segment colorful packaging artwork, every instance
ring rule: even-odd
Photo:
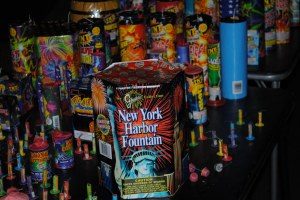
[[[247,45],[248,45],[247,51],[248,49],[248,65],[259,65],[259,34],[257,30],[248,30],[247,33],[248,41]]]
[[[218,1],[214,0],[195,0],[195,14],[206,14],[211,16],[212,18],[213,23],[219,23],[219,14],[218,10],[219,4],[218,6]]]
[[[209,87],[209,98],[207,104],[209,106],[219,106],[224,105],[225,101],[222,99],[221,90],[221,69],[220,46],[220,42],[216,41],[211,41],[208,46],[208,67]]]
[[[71,85],[70,93],[71,97],[72,113],[72,117],[74,129],[74,137],[76,138],[80,137],[81,139],[89,141],[92,141],[94,134],[94,122],[93,107],[91,87],[91,79],[89,78],[84,78],[79,81],[73,81]]]
[[[289,42],[290,38],[290,13],[289,0],[276,0],[276,4],[275,2],[276,8],[276,43],[279,44],[285,44]]]
[[[184,124],[182,108],[184,104],[183,75],[181,69],[164,62],[155,60],[147,60],[138,62],[116,63],[102,72],[98,74],[96,79],[92,83],[92,95],[94,104],[96,125],[95,130],[99,142],[100,158],[101,162],[100,171],[102,184],[113,193],[117,193],[117,187],[123,199],[166,197],[173,195],[186,179],[186,175],[185,170],[188,169],[188,157],[186,151],[186,137],[183,132]]]
[[[54,130],[51,135],[52,135],[52,139],[54,147],[54,163],[56,168],[61,169],[68,169],[73,167],[74,163],[73,145],[72,134],[67,132],[57,131],[59,130]]]
[[[264,32],[265,28],[264,23],[265,19],[264,14],[265,13],[264,6],[264,0],[247,0],[243,2],[242,7],[242,14],[246,19],[247,17],[248,33],[248,65],[259,65],[260,57],[264,57],[265,53],[265,45],[264,38],[265,34]]]
[[[52,176],[51,170],[51,166],[49,154],[49,146],[47,142],[40,137],[36,137],[34,141],[29,147],[30,153],[30,162],[31,174],[31,178],[35,181],[41,182],[43,178],[43,171],[46,170],[48,171],[48,178],[49,180]]]
[[[11,50],[12,62],[13,69],[17,76],[20,76],[17,78],[23,78],[28,75],[28,74],[33,73],[36,71],[37,63],[35,48],[35,42],[36,38],[33,36],[33,32],[31,24],[27,23],[19,24],[17,25],[11,24],[9,29],[10,35],[10,46]]]
[[[275,4],[275,0],[265,0],[264,6],[265,14],[264,12],[265,24],[265,45],[266,53],[267,55],[269,51],[275,48],[276,42],[276,34],[275,30],[276,15]]]
[[[121,61],[133,61],[142,60],[146,58],[146,26],[145,26],[143,18],[140,18],[136,12],[130,11],[126,11],[121,14],[119,24],[119,41]]]
[[[56,129],[60,130],[61,129],[62,117],[60,99],[59,88],[59,84],[54,83],[51,83],[43,85],[42,92],[43,117],[44,119],[45,127],[46,131]]]
[[[59,36],[48,36],[38,37],[37,42],[38,40],[39,59],[40,57],[39,66],[39,80],[42,80],[42,85],[50,83],[60,83],[59,89],[60,95],[60,100],[62,103],[62,110],[64,111],[69,109],[69,86],[71,79],[74,79],[78,77],[78,68],[75,66],[74,61],[73,40],[73,36],[69,35],[63,35]]]
[[[109,37],[109,41],[108,44],[110,48],[110,52],[112,57],[112,61],[116,61],[118,58],[119,51],[118,42],[118,17],[116,11],[112,11],[105,13],[103,17],[104,25],[104,29],[106,33]]]
[[[184,2],[180,0],[179,1],[163,0],[158,0],[156,3],[156,11],[159,12],[171,12],[176,14],[176,34],[178,35],[182,35],[183,33],[183,16],[184,6]]]
[[[150,20],[151,34],[151,46],[152,50],[158,52],[158,51],[162,52],[162,58],[166,61],[173,63],[176,61],[176,52],[175,48],[176,34],[175,30],[176,16],[174,13],[166,12],[160,13],[162,12],[159,12],[151,14]]]
[[[106,47],[106,43],[104,27],[104,23],[102,19],[88,18],[90,19],[83,19],[78,22],[79,30],[80,28],[79,35],[79,40],[81,59],[80,76],[85,77],[96,73],[102,70],[106,67]]]
[[[189,43],[190,63],[197,66],[201,67],[203,70],[204,81],[205,87],[205,94],[207,97],[208,93],[208,74],[207,70],[208,60],[207,52],[208,40],[211,35],[211,32],[210,28],[212,24],[212,19],[209,15],[203,14],[196,14],[186,18],[186,34],[187,42]]]
[[[220,0],[219,5],[220,18],[225,18],[235,16],[239,16],[240,14],[241,4],[241,0]]]
[[[126,10],[139,11],[143,11],[147,8],[145,6],[144,8],[145,1],[143,0],[120,0],[120,6],[121,10]]]
[[[197,66],[190,66],[185,69],[185,79],[186,81],[185,86],[187,99],[189,114],[189,118],[194,125],[199,125],[203,124],[207,122],[207,113],[205,97],[204,92],[204,87],[203,70]]]
[[[72,76],[72,79],[76,79],[78,76],[78,70],[74,64],[73,45],[73,37],[70,35],[62,35],[60,36],[47,36],[43,37],[41,36],[37,38],[38,48],[40,60],[39,67],[39,75],[43,77],[43,81],[44,83],[60,81],[64,80]]]

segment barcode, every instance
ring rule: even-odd
[[[99,140],[99,144],[100,154],[110,159],[112,159],[112,151],[111,146],[110,144],[105,142],[101,140]]]
[[[60,131],[60,120],[58,115],[52,117],[53,123],[53,128],[55,129],[59,129]]]
[[[232,85],[233,83],[233,94],[241,94],[243,92],[242,89],[242,81],[233,81]]]

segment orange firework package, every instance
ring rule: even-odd
[[[95,133],[98,139],[100,162],[99,171],[101,184],[113,193],[118,193],[124,199],[166,197],[174,195],[174,194],[187,178],[188,160],[186,137],[183,132],[184,124],[183,99],[184,95],[183,86],[183,74],[180,68],[175,67],[171,64],[153,59],[133,62],[125,62],[115,63],[96,76],[92,83],[92,96],[94,105],[95,123]]]

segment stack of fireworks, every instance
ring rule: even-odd
[[[31,22],[24,22],[22,23],[16,23],[10,24],[9,29],[10,49],[11,53],[12,65],[12,70],[8,70],[12,72],[12,78],[2,77],[0,81],[1,87],[0,95],[11,96],[15,97],[17,99],[17,116],[24,115],[30,111],[33,107],[34,85],[34,80],[36,76],[36,62],[35,43],[35,39]],[[11,125],[16,125],[14,120],[11,121]],[[12,104],[9,106],[16,106],[16,105]],[[14,101],[7,103],[14,103]]]
[[[4,187],[8,186],[21,188],[21,190],[29,195],[31,199],[37,199],[38,197],[36,193],[37,189],[33,187],[33,183],[39,187],[53,195],[57,195],[59,193],[58,184],[58,177],[54,175],[52,191],[49,187],[50,187],[49,179],[51,179],[54,173],[53,168],[64,170],[71,169],[74,165],[73,143],[72,134],[68,132],[58,131],[56,130],[51,133],[52,137],[48,138],[41,132],[39,136],[37,134],[33,139],[28,140],[28,134],[32,134],[28,121],[26,124],[26,133],[22,134],[19,134],[19,127],[16,125],[13,131],[3,133],[0,127],[0,140],[1,152],[7,152],[7,157],[4,159],[4,153],[1,157],[0,162],[0,198],[6,194]],[[7,167],[2,166],[7,162]],[[6,175],[4,170],[8,170]],[[7,142],[7,146],[3,144]]]

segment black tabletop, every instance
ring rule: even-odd
[[[290,75],[295,67],[300,57],[300,27],[292,27],[290,34],[290,43],[287,44],[277,45],[276,48],[262,59],[259,66],[248,66],[248,79],[256,80],[269,81],[280,81],[284,79]]]
[[[237,122],[238,109],[242,109],[245,115],[245,125],[241,126],[235,125],[236,130],[235,132],[238,136],[237,141],[237,147],[233,149],[229,149],[229,154],[233,157],[232,161],[227,163],[221,160],[216,154],[219,149],[211,147],[212,140],[200,142],[199,146],[191,150],[191,161],[200,169],[206,167],[211,171],[211,175],[206,178],[202,178],[196,183],[187,182],[177,195],[175,199],[184,199],[188,195],[192,199],[226,199],[230,200],[241,199],[246,199],[261,170],[264,166],[265,162],[270,156],[273,148],[281,134],[285,134],[283,128],[293,108],[293,100],[287,91],[270,89],[250,88],[247,98],[236,101],[227,101],[225,106],[218,108],[210,108],[208,113],[209,115],[209,124],[206,130],[216,130],[218,137],[223,139],[225,143],[230,144],[230,140],[228,136],[230,133],[230,122]],[[258,128],[253,125],[253,132],[255,139],[252,143],[245,139],[248,133],[247,126],[248,122],[256,123],[257,119],[258,111],[262,111],[264,127]],[[221,162],[224,166],[223,171],[219,173],[214,170],[214,165]]]
[[[215,199],[219,198],[231,200],[246,198],[260,171],[264,165],[265,161],[269,156],[280,134],[284,134],[283,128],[293,107],[293,98],[287,91],[281,90],[254,88],[249,87],[247,98],[239,100],[227,100],[224,106],[217,108],[208,108],[208,116],[209,122],[205,128],[208,140],[199,142],[197,147],[190,149],[190,154],[191,162],[195,164],[197,168],[201,169],[206,167],[210,170],[210,174],[207,178],[201,177],[197,183],[191,183],[188,179],[183,186],[174,197],[174,199],[186,199],[187,195],[191,199]],[[97,167],[98,161],[96,157],[89,161],[85,161],[80,157],[75,157],[75,165],[73,169],[64,171],[58,170],[54,171],[59,177],[61,189],[63,180],[70,180],[70,190],[72,199],[86,199],[86,184],[91,183],[93,187],[93,191],[102,199],[111,199],[110,193],[98,186],[98,178]],[[239,126],[235,125],[236,130],[235,133],[239,136],[236,140],[238,146],[234,149],[229,149],[229,153],[234,159],[230,162],[224,162],[216,155],[218,148],[211,147],[212,140],[210,131],[215,130],[219,138],[223,139],[224,143],[230,144],[230,140],[228,136],[230,132],[230,122],[237,122],[238,109],[243,109],[245,125]],[[263,114],[263,119],[264,127],[260,128],[253,126],[253,133],[256,141],[250,142],[245,139],[247,135],[247,124],[250,122],[257,123],[257,114],[260,110]],[[224,167],[222,172],[215,172],[214,165],[218,163],[222,163]],[[18,186],[18,177],[12,182],[4,181],[6,188],[12,185]],[[5,160],[3,145],[1,145],[1,154],[2,160]],[[35,184],[36,191],[40,193],[41,189]],[[51,199],[57,199],[50,195]],[[6,171],[5,165],[3,170]],[[15,172],[17,176],[19,172]]]

